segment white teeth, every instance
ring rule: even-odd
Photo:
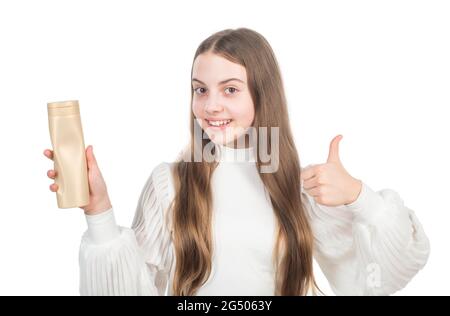
[[[225,125],[231,122],[231,120],[224,120],[220,121],[208,121],[209,124],[213,126],[220,126]]]

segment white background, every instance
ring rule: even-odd
[[[58,210],[46,173],[54,165],[41,154],[45,148],[51,148],[48,126],[46,102],[79,99],[86,145],[92,144],[107,184],[119,224],[129,226],[133,217],[139,194],[152,169],[162,161],[172,161],[188,139],[190,72],[193,55],[200,42],[214,32],[227,28],[248,27],[261,33],[272,45],[282,70],[292,125],[302,165],[326,162],[330,140],[337,134],[342,134],[341,159],[349,172],[376,190],[387,188],[396,190],[408,206],[415,211],[431,241],[431,256],[426,266],[399,295],[449,295],[449,182],[450,170],[448,108],[450,104],[450,5],[447,1],[112,1],[0,1],[0,125],[1,145],[0,168],[0,295],[78,295],[78,246],[86,225],[81,209]],[[326,289],[326,282],[318,271],[319,285]]]

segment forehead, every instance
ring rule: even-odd
[[[211,53],[205,53],[199,55],[195,60],[193,66],[193,70],[192,77],[200,80],[206,83],[214,84],[226,79],[233,78],[237,78],[245,82],[247,77],[245,67],[239,64],[234,63],[225,58],[215,54]]]

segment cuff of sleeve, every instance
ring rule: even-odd
[[[112,206],[110,209],[106,211],[96,215],[86,215],[86,219],[88,227],[88,233],[89,237],[93,243],[98,244],[105,243],[114,239],[120,235],[120,230],[116,223]]]
[[[353,213],[354,219],[361,222],[370,222],[383,213],[384,209],[384,205],[383,198],[373,190],[366,184],[363,181],[361,191],[358,197],[355,201],[351,203],[346,205],[347,210]]]

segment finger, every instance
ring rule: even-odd
[[[58,185],[56,184],[51,184],[50,186],[50,190],[53,192],[57,192],[58,190]]]
[[[301,175],[301,179],[305,181],[309,179],[314,177],[315,176],[317,172],[317,167],[319,166],[314,165],[313,166],[307,167],[303,169],[302,168]]]
[[[305,189],[305,190],[309,195],[313,197],[317,197],[320,196],[320,186],[316,186],[316,187],[309,189]]]
[[[329,150],[329,154],[327,160],[327,162],[338,162],[340,161],[339,154],[339,143],[343,137],[342,135],[336,135],[338,136],[334,137],[330,144]]]
[[[318,182],[318,177],[314,177],[304,182],[303,185],[304,189],[308,190],[316,187],[320,185]]]
[[[97,162],[95,156],[93,152],[93,146],[91,145],[89,145],[86,150],[86,157],[89,170],[90,169],[94,168],[98,168]]]
[[[48,158],[52,160],[53,160],[53,151],[49,149],[45,149],[47,150],[44,150],[44,155]]]
[[[56,176],[56,171],[54,170],[48,170],[47,175],[50,179],[54,179]]]

